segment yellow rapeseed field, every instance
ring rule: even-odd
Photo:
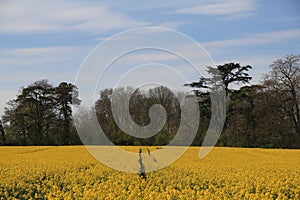
[[[231,148],[215,148],[205,159],[199,159],[199,147],[192,147],[178,160],[170,166],[155,172],[146,173],[146,180],[140,178],[138,174],[125,173],[109,168],[91,156],[85,148],[80,146],[72,146],[70,147],[0,147],[0,199],[125,199],[151,199],[155,200],[174,199],[259,199],[300,199],[300,150],[278,150]],[[140,148],[145,149],[145,147],[125,147],[125,149],[138,152]],[[156,146],[150,149],[155,150]]]

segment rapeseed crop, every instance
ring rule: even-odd
[[[147,179],[142,178],[136,174],[122,172],[109,168],[91,156],[83,146],[71,146],[67,147],[0,147],[0,199],[110,199],[147,199],[151,200],[166,199],[196,199],[296,199],[300,199],[300,150],[226,148],[216,147],[207,157],[199,159],[199,147],[190,147],[182,157],[169,166],[160,170],[147,173]],[[154,152],[157,147],[122,147],[126,150],[136,152],[140,149],[145,152],[149,149]]]

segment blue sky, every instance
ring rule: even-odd
[[[25,1],[4,0],[0,2],[0,67],[1,71],[0,82],[0,114],[4,113],[3,108],[8,100],[14,98],[20,88],[40,79],[47,79],[55,85],[62,81],[74,82],[78,69],[89,52],[99,43],[115,34],[129,29],[155,26],[173,29],[183,33],[195,40],[205,48],[217,65],[226,62],[240,62],[243,66],[248,64],[254,67],[251,73],[254,84],[260,81],[263,73],[269,72],[269,66],[275,59],[283,57],[288,54],[299,54],[300,34],[300,2],[296,0],[231,0],[181,1],[177,0],[167,1],[154,0],[150,1],[140,1],[136,0],[128,1],[85,1],[55,0],[51,1],[29,0]],[[150,51],[145,62],[151,62],[152,58],[157,62],[166,60],[167,56],[159,56]],[[189,80],[194,82],[196,77],[191,75]],[[143,74],[137,78],[143,79]]]

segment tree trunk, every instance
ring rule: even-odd
[[[2,123],[1,119],[0,121],[0,127],[1,141],[1,145],[4,145],[6,141],[4,140],[6,140],[5,137],[5,133]]]

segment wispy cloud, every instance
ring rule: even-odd
[[[160,27],[172,29],[177,29],[181,26],[184,25],[184,22],[176,21],[166,21],[168,22],[164,22],[157,25],[155,26]]]
[[[52,46],[48,46],[50,47],[41,47],[23,48],[19,48],[1,49],[0,52],[6,56],[11,56],[9,55],[16,56],[37,56],[41,55],[45,56],[48,54],[54,54],[52,53],[60,54],[64,52],[74,53],[82,48],[78,47],[74,46],[75,47],[69,46],[56,46],[58,47]]]
[[[245,13],[253,12],[256,8],[256,5],[254,0],[219,0],[215,1],[210,1],[210,3],[203,4],[203,5],[186,8],[177,10],[176,13],[184,14],[205,15],[213,16],[216,15],[231,15]]]
[[[0,49],[0,66],[11,66],[9,67],[17,66],[36,66],[42,64],[52,63],[55,62],[57,63],[65,61],[71,61],[77,58],[81,55],[83,56],[86,55],[89,49],[87,48],[75,46],[50,46],[46,47],[41,47],[19,48],[14,48]]]
[[[292,30],[276,31],[253,35],[248,35],[248,36],[244,38],[234,39],[222,40],[206,42],[201,43],[204,47],[209,48],[226,48],[242,46],[249,45],[256,45],[270,43],[275,43],[284,41],[297,38],[300,38],[300,29],[290,29]]]
[[[60,1],[56,0],[50,1],[40,1],[36,0],[20,1],[11,0],[13,1],[0,1],[0,28],[1,26],[0,33],[24,33],[60,31],[90,31],[98,33],[106,32],[112,30],[126,28],[130,28],[148,25],[148,23],[146,22],[133,19],[123,14],[115,12],[106,7],[96,4],[97,5],[92,5],[70,1]]]

